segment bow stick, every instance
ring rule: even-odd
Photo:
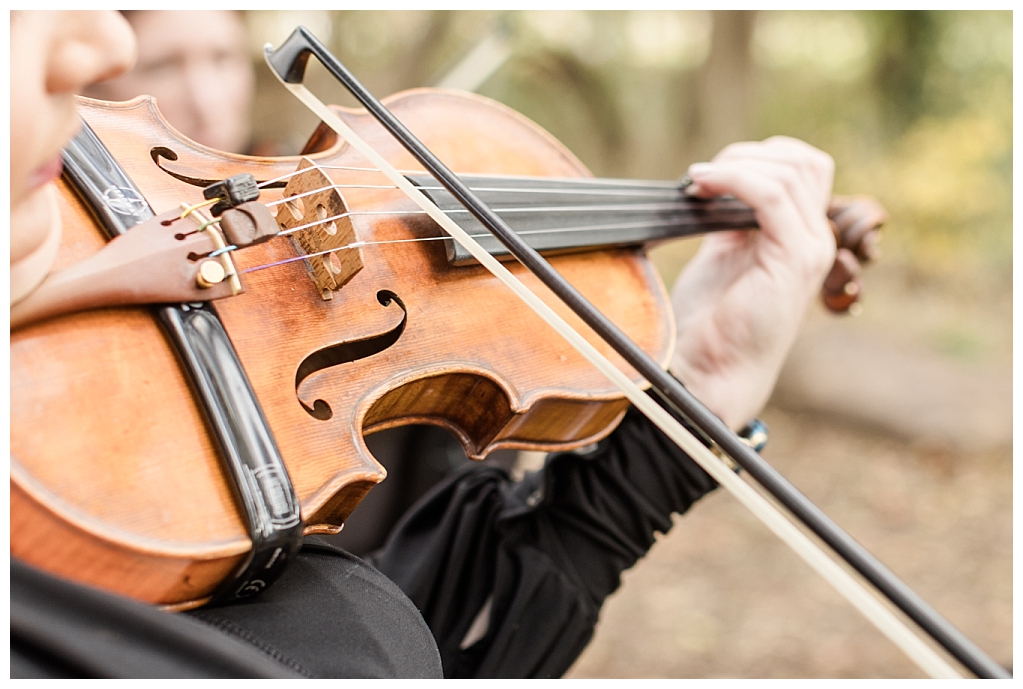
[[[934,677],[961,677],[952,666],[802,532],[788,517],[737,475],[721,459],[635,384],[435,205],[306,88],[303,83],[308,58],[313,55],[457,199],[532,272],[647,380],[656,392],[684,416],[709,441],[744,469],[768,492],[945,649],[978,676],[1006,678],[1012,676],[933,609],[769,465],[581,295],[471,191],[403,125],[305,27],[298,27],[280,48],[264,47],[266,61],[284,86],[381,171],[479,261],[621,389],[628,399],[844,596],[927,673]]]

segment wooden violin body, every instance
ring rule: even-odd
[[[336,532],[367,491],[386,474],[366,449],[364,434],[411,422],[442,425],[457,435],[473,458],[502,447],[549,450],[580,446],[608,434],[627,408],[623,395],[480,266],[451,267],[441,241],[395,242],[441,234],[425,215],[352,215],[352,229],[361,247],[362,268],[326,300],[305,260],[244,274],[245,293],[216,302],[216,308],[259,400],[300,500],[307,532]],[[181,607],[204,601],[251,548],[214,442],[169,342],[147,308],[117,308],[80,313],[26,327],[11,333],[11,555],[55,574],[154,603]],[[568,178],[590,174],[576,158],[539,127],[505,107],[476,96],[419,89],[394,96],[385,102],[455,172]],[[157,212],[202,200],[201,185],[187,179],[219,180],[246,171],[265,181],[294,171],[300,159],[238,157],[206,149],[175,133],[161,118],[151,98],[115,104],[82,99],[80,112]],[[553,257],[553,265],[646,351],[666,366],[675,334],[666,294],[654,269],[641,249],[617,249]],[[310,157],[335,183],[348,211],[411,211],[415,207],[375,172],[335,168],[366,168],[366,162],[340,142]],[[64,235],[56,269],[97,252],[106,241],[74,192],[61,182]],[[337,110],[400,170],[421,169],[366,113]],[[240,271],[300,256],[297,242],[284,237],[234,253]],[[638,376],[520,266],[511,268],[625,371]],[[295,202],[287,212],[311,218],[319,209]],[[263,202],[281,197],[280,188],[263,191]]]

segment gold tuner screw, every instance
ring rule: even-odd
[[[225,270],[219,261],[210,259],[205,261],[200,264],[197,279],[197,283],[201,288],[206,289],[218,284],[224,280],[226,276]]]

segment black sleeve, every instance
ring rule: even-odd
[[[617,429],[588,454],[573,452],[551,454],[542,470],[514,483],[502,468],[474,465],[439,484],[399,523],[383,548],[368,559],[399,585],[421,611],[436,638],[446,677],[561,677],[590,640],[602,601],[620,585],[620,573],[634,564],[653,545],[655,532],[668,532],[672,513],[685,511],[717,483],[637,411],[631,409]]]

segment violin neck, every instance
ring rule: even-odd
[[[641,245],[718,230],[755,228],[757,224],[752,209],[734,198],[726,197],[704,200],[687,196],[676,183],[590,178],[560,179],[482,175],[461,175],[462,180],[534,249],[543,254],[552,254]],[[493,255],[503,260],[512,258],[507,249],[430,176],[409,174],[408,178]],[[453,265],[471,264],[476,260],[457,242],[447,240],[448,257]]]

